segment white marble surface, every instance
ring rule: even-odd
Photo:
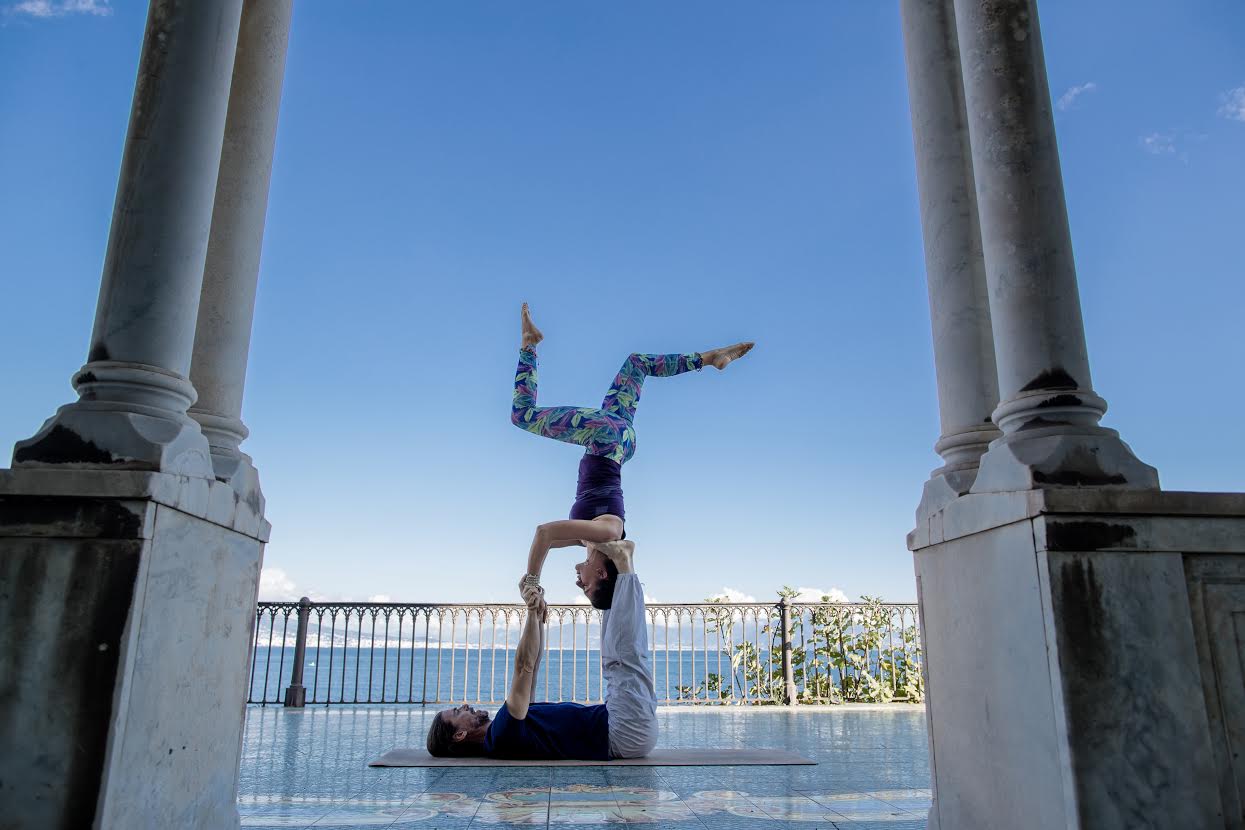
[[[233,823],[238,751],[244,714],[240,695],[246,684],[252,619],[262,557],[262,543],[160,504],[156,509],[155,532],[146,549],[124,647],[127,669],[120,679],[115,700],[115,727],[110,745],[100,826],[110,828],[136,827],[221,828]]]
[[[167,506],[264,542],[268,542],[271,526],[262,516],[262,502],[250,503],[227,484],[211,479],[162,473],[120,470],[23,468],[14,470],[0,470],[0,495],[13,494],[120,499],[143,499]]]
[[[0,772],[0,795],[17,827],[68,826],[60,818],[98,803],[97,828],[216,828],[236,826],[235,786],[255,604],[267,524],[224,483],[198,478],[129,471],[0,470],[0,600],[5,632],[0,649],[1,723],[28,752],[7,755]]]
[[[1245,583],[1245,494],[1160,493],[1091,488],[966,495],[934,514],[909,538],[915,552],[929,680],[928,705],[938,819],[943,827],[1098,828],[1238,826],[1224,818],[1241,810],[1232,755],[1245,749],[1245,705],[1223,695],[1224,680],[1242,676],[1243,655],[1227,661],[1207,614],[1245,613],[1245,592],[1215,597],[1224,607],[1204,605],[1205,584]]]
[[[305,710],[251,707],[248,712],[239,798],[243,827],[326,828],[406,828],[410,830],[503,830],[514,827],[624,826],[670,830],[925,830],[929,798],[924,712],[917,706],[845,706],[827,707],[659,707],[658,719],[664,745],[683,747],[783,747],[816,759],[817,766],[680,768],[556,768],[456,769],[368,768],[366,760],[393,746],[418,743],[436,709],[413,706],[312,707]]]

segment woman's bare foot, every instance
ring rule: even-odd
[[[633,571],[632,559],[635,546],[634,542],[627,540],[620,540],[594,544],[595,548],[612,561],[621,573],[629,573]]]
[[[537,344],[543,340],[543,334],[532,322],[528,305],[526,302],[522,304],[521,315],[521,326],[522,332],[521,347],[527,349],[534,348]]]
[[[755,343],[751,341],[747,341],[730,346],[712,350],[701,353],[703,365],[712,365],[720,371],[724,369],[729,363],[745,355],[754,347]]]

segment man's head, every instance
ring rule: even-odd
[[[614,588],[618,570],[614,563],[591,543],[585,543],[587,554],[585,561],[574,566],[577,574],[576,585],[581,588],[593,607],[602,610],[611,608]]]
[[[486,711],[475,709],[464,703],[462,706],[446,709],[437,713],[432,722],[427,737],[427,750],[431,755],[439,757],[483,755],[483,744],[490,718]]]

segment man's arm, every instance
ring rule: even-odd
[[[544,623],[545,615],[543,593],[537,589],[523,589],[522,593],[528,612],[516,651],[515,668],[506,704],[510,716],[517,720],[525,719],[534,695],[537,672],[543,655]]]
[[[537,626],[539,633],[539,637],[536,647],[535,662],[530,675],[530,681],[528,693],[529,704],[536,699],[536,685],[538,673],[545,649],[545,628],[546,612],[544,611],[542,598],[542,608],[539,613],[528,611],[531,615],[537,618],[538,622]]]
[[[611,517],[610,519],[594,520],[562,520],[550,522],[538,526],[529,553],[527,573],[539,576],[548,553],[551,548],[571,545],[581,541],[597,543],[617,540],[621,538],[623,529],[621,521]]]

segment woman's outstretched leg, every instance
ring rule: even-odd
[[[649,376],[668,377],[700,369],[707,365],[712,365],[721,370],[732,361],[742,356],[752,349],[753,342],[746,342],[701,353],[656,355],[633,353],[627,358],[606,395],[601,408],[607,413],[631,421],[634,417],[645,378]]]
[[[701,369],[704,364],[701,353],[664,355],[632,353],[626,360],[616,376],[600,407],[606,412],[629,421],[634,418],[645,378],[650,376],[667,377]]]

